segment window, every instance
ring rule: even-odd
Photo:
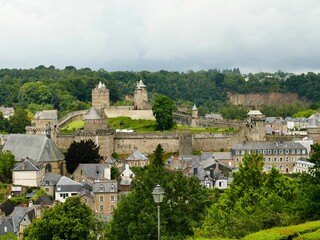
[[[268,162],[271,162],[271,157],[268,157]]]
[[[239,162],[239,158],[237,156],[236,160],[237,164]]]
[[[110,201],[113,202],[114,202],[114,198],[115,199],[113,195],[111,195]]]
[[[145,162],[142,162],[141,165],[143,168],[145,166]]]
[[[5,226],[4,228],[4,232],[7,232],[7,227]]]
[[[274,155],[278,154],[278,151],[277,150],[273,150],[273,154],[276,154]]]
[[[110,187],[110,191],[113,192],[115,191],[115,189],[114,185],[111,185]]]
[[[272,150],[268,150],[268,155],[271,155],[272,154]]]
[[[88,203],[88,201],[86,197],[84,200],[84,201],[87,205]]]
[[[258,154],[261,154],[262,152],[262,150],[258,150]]]
[[[264,156],[267,152],[266,150],[263,150],[263,151]]]
[[[77,193],[71,193],[71,196],[77,196]]]
[[[288,150],[290,149],[286,149],[285,152],[287,154],[289,154],[290,151]]]
[[[68,197],[68,193],[63,193],[59,195],[61,196],[60,197],[64,199],[66,199]]]
[[[223,187],[223,182],[221,181],[219,181],[219,187]]]
[[[269,170],[271,170],[271,166],[269,164],[268,169]]]
[[[277,162],[277,157],[274,157],[274,162]]]
[[[279,150],[279,154],[283,154],[283,150],[281,150],[283,149]]]
[[[100,202],[103,202],[104,201],[104,197],[102,196],[100,196],[99,199]]]
[[[280,170],[283,170],[283,166],[281,164],[280,166]]]
[[[138,167],[138,163],[136,162],[134,162],[134,166],[137,167]]]
[[[282,156],[281,158],[280,156],[279,161],[282,162],[283,160]]]
[[[292,149],[291,152],[293,154],[295,154],[295,149]]]
[[[241,150],[241,155],[245,155],[245,151],[243,150]]]
[[[288,162],[289,161],[289,157],[286,157],[286,161]]]
[[[301,152],[300,148],[299,150],[298,148],[296,151],[297,154],[300,154]]]
[[[104,208],[103,205],[100,205],[100,212],[103,212]]]
[[[306,150],[304,149],[302,149],[302,154],[306,154]]]
[[[236,150],[236,155],[239,155],[239,150]]]
[[[104,192],[104,187],[101,183],[100,188],[100,192]]]

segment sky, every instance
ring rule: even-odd
[[[241,72],[275,72],[279,70],[296,73],[309,72],[320,72],[320,0],[314,0],[185,0],[0,0],[0,68],[34,68],[40,65],[53,66],[62,69],[66,66],[81,68],[89,67],[95,71],[102,68],[108,71],[157,71],[162,70],[179,71],[240,68]]]

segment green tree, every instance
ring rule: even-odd
[[[99,163],[101,159],[102,161],[102,157],[99,153],[99,149],[100,147],[95,144],[92,140],[81,140],[80,142],[76,142],[74,141],[69,147],[65,155],[66,165],[67,170],[69,173],[73,173],[77,166],[81,163]]]
[[[12,179],[12,170],[15,164],[15,158],[13,154],[8,150],[7,151],[1,152],[0,153],[0,180],[7,183],[11,181]]]
[[[5,118],[4,117],[2,112],[0,112],[0,133],[3,132],[8,132],[9,130],[9,121]]]
[[[168,97],[163,95],[159,95],[155,100],[155,101],[152,107],[153,113],[156,119],[158,125],[157,126],[158,130],[162,130],[161,131],[170,129],[174,126],[173,117],[174,104],[173,100]]]
[[[200,186],[198,178],[189,178],[184,176],[182,172],[170,173],[163,167],[152,164],[142,169],[137,169],[135,177],[133,181],[133,191],[121,199],[114,213],[111,222],[107,225],[106,235],[108,239],[118,240],[127,239],[155,239],[157,235],[157,210],[151,193],[156,185],[159,183],[165,192],[163,201],[161,204],[161,233],[162,239],[185,239],[189,236],[193,236],[193,228],[200,225],[206,208],[210,203],[207,189]]]
[[[296,223],[297,219],[295,214],[291,212],[290,207],[297,195],[297,187],[296,182],[279,173],[274,167],[268,175],[263,172],[263,156],[253,153],[244,157],[242,164],[239,165],[239,171],[234,174],[234,180],[231,185],[220,197],[217,202],[213,204],[209,210],[201,228],[196,228],[196,236],[209,237],[219,237],[240,238],[250,233],[268,228]]]
[[[25,229],[24,234],[24,239],[36,240],[59,239],[81,240],[92,239],[96,239],[102,235],[102,226],[101,222],[97,219],[91,209],[85,204],[80,202],[80,198],[76,197],[69,197],[64,204],[59,204],[52,208],[48,208],[41,219],[35,221]]]
[[[164,161],[163,157],[164,151],[161,145],[162,144],[158,144],[155,151],[154,152],[154,158],[152,162],[153,165],[157,167],[163,167],[164,165]]]
[[[0,240],[17,240],[18,239],[16,235],[13,233],[8,233],[0,236]]]
[[[31,121],[28,117],[28,113],[24,110],[21,108],[19,107],[15,109],[15,113],[9,120],[9,132],[12,133],[25,133],[25,127],[31,125]]]

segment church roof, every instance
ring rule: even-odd
[[[29,158],[37,162],[48,162],[55,161],[64,160],[64,156],[61,151],[53,141],[53,140],[43,135],[16,134],[10,134],[3,148],[3,151],[9,150],[15,157],[16,161],[21,161],[21,159]]]
[[[99,113],[95,108],[91,108],[88,113],[84,116],[84,120],[101,120],[101,117]]]

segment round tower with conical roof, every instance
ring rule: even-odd
[[[151,106],[149,102],[148,103],[148,98],[146,86],[141,79],[137,84],[136,89],[134,93],[134,108],[137,110],[150,110],[151,108]]]

